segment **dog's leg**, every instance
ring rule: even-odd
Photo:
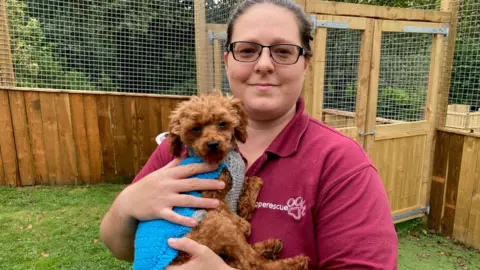
[[[256,201],[259,193],[263,185],[262,179],[254,176],[255,177],[249,177],[246,181],[242,189],[242,193],[241,193],[238,204],[238,215],[246,220],[250,220],[255,208]]]
[[[283,242],[279,239],[278,239],[271,238],[264,241],[258,242],[252,245],[252,247],[256,252],[260,254],[267,259],[272,260],[276,260],[279,258],[279,254],[283,247]]]

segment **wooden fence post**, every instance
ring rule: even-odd
[[[444,65],[440,79],[441,81],[440,86],[440,90],[438,98],[438,102],[436,120],[436,127],[439,128],[445,127],[446,122],[446,118],[448,106],[449,92],[451,80],[451,75],[453,67],[453,62],[455,47],[455,43],[457,34],[457,30],[459,11],[460,6],[462,0],[442,0],[441,5],[441,11],[451,12],[451,16],[449,24],[449,30],[445,50],[445,56],[442,60]]]
[[[207,34],[206,23],[205,4],[205,0],[194,0],[194,10],[195,32],[195,42],[196,64],[197,95],[203,93],[210,91],[208,88],[208,70],[208,53]]]
[[[445,141],[438,137],[438,128],[445,127],[448,106],[449,92],[452,71],[458,20],[458,13],[461,0],[442,0],[441,7],[441,11],[449,12],[451,13],[449,25],[449,30],[446,42],[442,48],[444,55],[440,60],[443,66],[438,78],[439,82],[436,104],[436,113],[433,120],[434,132],[429,138],[432,148],[428,153],[430,157],[429,162],[430,162],[427,173],[429,177],[426,188],[426,200],[429,204],[431,209],[429,217],[428,227],[436,231],[441,230],[441,221],[443,217],[443,210],[445,202],[444,193],[447,186],[445,182],[445,177],[442,168],[435,168],[442,165],[442,160],[435,156],[442,152],[442,148],[447,147],[444,145]],[[435,163],[436,159],[439,165]]]
[[[20,182],[15,143],[10,107],[9,94],[9,90],[0,90],[0,134],[2,134],[0,137],[0,185],[18,186]],[[13,64],[11,53],[9,36],[8,21],[6,9],[6,0],[0,0],[0,87],[4,89],[10,89],[15,86]]]

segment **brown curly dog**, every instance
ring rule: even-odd
[[[201,222],[186,236],[206,246],[222,257],[229,266],[239,269],[264,269],[287,270],[308,269],[308,257],[300,255],[293,258],[277,259],[279,253],[282,248],[282,241],[278,239],[270,239],[257,243],[252,246],[248,244],[247,239],[251,231],[249,220],[254,209],[256,200],[263,183],[259,177],[251,177],[245,180],[238,204],[238,215],[231,211],[225,199],[226,195],[232,186],[232,178],[228,170],[223,169],[219,179],[227,184],[225,189],[217,191],[201,191],[202,197],[215,198],[220,200],[220,206],[214,209],[208,209]],[[171,153],[175,156],[180,156],[183,148],[193,151],[206,162],[213,163],[218,163],[224,160],[231,149],[235,147],[237,141],[245,143],[247,136],[247,116],[243,109],[241,101],[232,97],[219,94],[210,94],[199,96],[193,96],[190,100],[180,103],[171,114],[169,130]],[[189,260],[189,254],[180,251],[177,257],[171,264],[182,264]]]

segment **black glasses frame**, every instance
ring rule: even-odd
[[[297,63],[300,56],[305,56],[305,49],[295,44],[291,44],[285,43],[269,45],[270,46],[263,45],[255,42],[245,41],[237,41],[229,44],[227,48],[227,51],[231,52],[233,57],[236,61],[243,62],[254,62],[258,60],[261,55],[263,51],[263,48],[269,48],[269,54],[272,60],[277,63],[283,65],[292,65]],[[292,63],[284,64],[286,63],[280,63],[275,60],[272,54],[272,47],[281,46],[281,45],[285,45],[294,46],[298,48],[298,54],[296,60]],[[257,56],[254,60],[249,61],[239,60],[235,57],[234,49],[235,45],[241,43],[246,43],[253,44],[257,45],[261,47],[261,49]]]

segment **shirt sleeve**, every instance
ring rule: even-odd
[[[144,177],[152,172],[161,168],[168,164],[168,163],[174,159],[174,156],[170,154],[169,149],[169,144],[168,142],[169,138],[167,137],[159,144],[140,171],[135,177],[132,183],[134,183],[140,180]]]
[[[326,189],[319,195],[320,203],[317,210],[316,238],[319,262],[318,269],[397,269],[397,249],[398,241],[392,218],[387,196],[382,183],[376,169],[370,165],[366,165],[365,167],[347,176]]]

